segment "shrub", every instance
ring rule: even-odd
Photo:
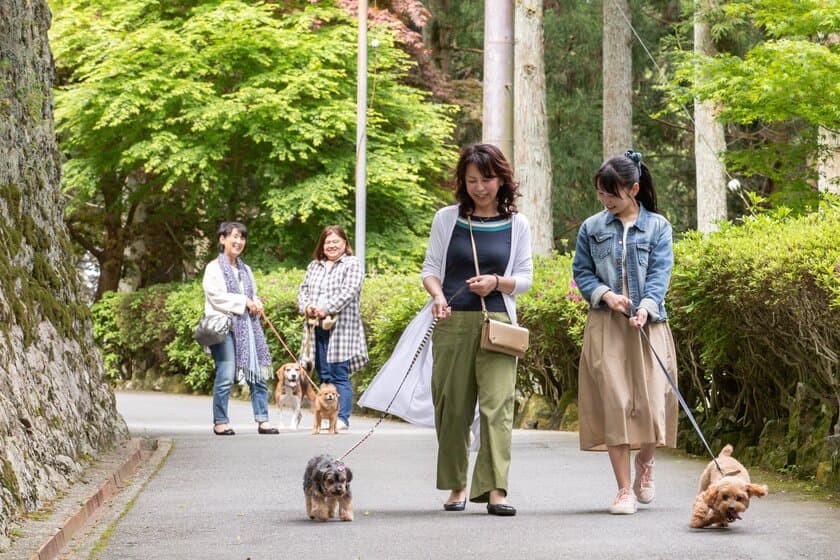
[[[560,403],[562,395],[577,388],[577,370],[582,342],[583,326],[588,305],[581,297],[572,279],[572,254],[554,255],[551,258],[535,258],[534,283],[530,291],[517,297],[518,321],[530,329],[530,349],[521,362],[517,386],[524,396],[534,393],[544,395],[552,404]]]
[[[825,202],[819,212],[794,218],[783,211],[748,218],[740,225],[724,225],[719,232],[705,236],[694,232],[675,246],[677,267],[672,281],[670,301],[684,392],[689,403],[699,411],[708,437],[719,448],[725,441],[754,443],[767,424],[801,417],[796,411],[825,409],[829,419],[836,418],[840,397],[838,373],[840,334],[840,207]],[[690,447],[700,452],[698,440],[689,432]],[[787,456],[778,458],[778,468],[791,459]],[[826,427],[825,437],[832,422],[816,422]],[[799,429],[788,424],[788,434]]]

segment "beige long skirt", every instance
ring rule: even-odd
[[[587,451],[606,451],[608,446],[627,444],[633,449],[638,449],[642,443],[655,443],[660,447],[676,447],[678,401],[663,371],[638,329],[631,327],[626,317],[614,311],[590,310],[587,317],[579,369],[579,391],[578,395],[580,448]],[[645,329],[653,346],[672,378],[676,382],[676,355],[673,339],[667,322],[649,324]]]

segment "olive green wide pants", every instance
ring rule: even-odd
[[[516,357],[479,349],[483,314],[478,311],[454,311],[450,317],[437,323],[433,335],[433,360],[432,395],[435,412],[435,423],[438,442],[437,473],[437,488],[443,490],[455,490],[465,488],[467,479],[470,427],[474,419],[476,402],[479,406],[480,428],[480,446],[476,459],[469,493],[471,502],[488,502],[489,492],[497,488],[506,491],[510,466],[516,372]],[[491,318],[509,323],[506,313],[491,313]]]

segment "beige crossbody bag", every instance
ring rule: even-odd
[[[484,322],[482,328],[480,347],[487,350],[506,354],[521,358],[525,353],[529,344],[529,329],[498,321],[489,318],[484,298],[481,297],[482,310]],[[470,216],[467,217],[469,227],[476,274],[480,276],[476,246],[473,235]]]

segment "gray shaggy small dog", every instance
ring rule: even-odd
[[[303,484],[307,514],[310,519],[325,521],[335,516],[338,508],[339,519],[343,521],[353,521],[352,495],[350,485],[352,478],[352,472],[344,463],[335,459],[331,456],[325,454],[314,457],[308,461],[304,475]]]

